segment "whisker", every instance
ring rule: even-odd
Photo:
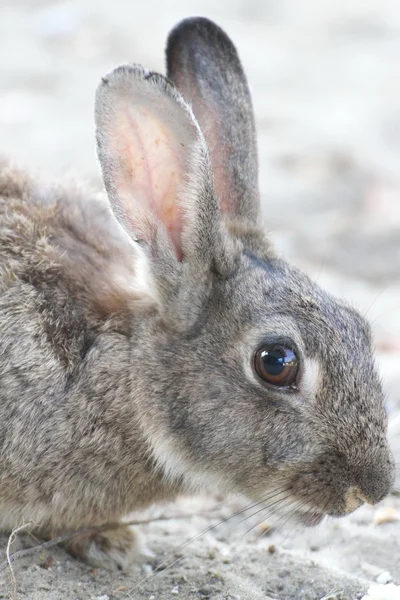
[[[285,495],[281,498],[270,503],[271,504],[266,505],[266,500],[270,500],[274,499],[274,496],[270,497],[271,498],[264,499],[258,503],[258,505],[262,503],[262,507],[258,510],[245,517],[239,521],[239,525],[240,524],[249,519],[254,517],[256,515],[265,510],[269,509],[273,506],[278,505],[279,507],[279,503],[283,502],[284,501],[288,498],[288,494],[287,491],[284,491]],[[277,496],[283,493],[282,491],[275,495]],[[254,507],[251,508],[255,508],[255,505]]]
[[[289,515],[283,526],[284,526],[296,509],[296,502],[298,508],[304,505],[297,500],[289,497],[288,490],[283,487],[285,481],[283,477],[275,481],[275,487],[271,488],[268,493],[261,499],[248,504],[242,508],[212,524],[182,544],[172,549],[160,564],[156,567],[151,575],[145,575],[137,584],[133,590],[122,595],[133,599],[136,593],[141,589],[144,584],[150,584],[163,571],[171,568],[177,564],[184,557],[180,556],[171,561],[172,556],[178,552],[180,552],[211,531],[240,515],[258,508],[261,504],[262,507],[241,520],[240,523],[264,511],[265,514],[259,524],[267,517],[278,513],[281,506],[285,508],[283,516]],[[304,504],[308,503],[305,499]],[[291,511],[287,512],[288,508]],[[254,528],[253,526],[249,531]]]
[[[289,507],[293,501],[293,499],[286,491],[286,496],[268,505],[264,505],[261,509],[255,512],[250,515],[252,517],[256,515],[265,510],[268,511],[263,518],[264,521],[267,516],[271,517],[275,515],[279,514],[281,507],[286,508],[285,504],[289,499]],[[246,535],[254,528],[253,526],[251,529],[246,532]]]
[[[366,318],[368,313],[383,293],[387,291],[391,284],[387,284],[389,285],[384,286],[381,290],[376,296],[367,308],[363,314],[364,318]]]
[[[314,279],[315,283],[319,283],[318,282],[321,276],[322,272],[325,267],[326,263],[326,258],[323,258],[320,263],[319,269]]]
[[[312,500],[312,495],[306,496],[301,500],[297,500],[297,504],[288,516],[288,518],[283,522],[281,524],[277,530],[278,533],[284,528],[289,520],[292,516],[293,512],[301,510],[305,506],[309,505]],[[328,499],[321,510],[312,509],[306,512],[303,516],[307,517],[307,512],[309,515],[309,519],[316,515],[319,515],[320,513],[325,514],[327,510],[329,505]],[[301,527],[301,523],[297,523],[295,531],[299,530]],[[286,541],[287,537],[292,530],[288,532],[283,541],[283,543]],[[306,521],[307,524],[307,518]]]
[[[246,531],[245,536],[247,536],[251,531],[260,526],[263,521],[264,521],[266,517],[270,517],[276,515],[278,511],[279,510],[270,511],[270,506],[263,508],[268,512],[262,516],[264,517],[260,520],[248,530]],[[294,500],[289,498],[289,505],[283,508],[287,508],[289,507],[293,504]],[[284,503],[282,503],[276,507],[278,509]],[[254,514],[257,514],[262,511],[256,511],[258,512]],[[260,537],[262,537],[262,536],[265,532],[264,531]],[[283,499],[287,501],[288,498]]]
[[[124,596],[128,597],[133,599],[135,594],[139,591],[145,583],[148,584],[152,582],[163,571],[171,568],[180,561],[183,557],[181,556],[170,562],[170,557],[177,552],[180,552],[199,539],[206,534],[232,519],[256,507],[272,498],[277,494],[282,493],[282,488],[274,488],[267,496],[259,500],[249,504],[230,515],[209,526],[182,544],[174,548],[162,562],[156,567],[151,576],[146,575],[142,578],[131,592],[127,592]]]
[[[277,534],[281,532],[285,528],[287,524],[295,513],[308,504],[308,500],[301,501],[296,498],[291,508],[285,515],[283,515],[279,525],[276,529]],[[291,531],[288,531],[283,541],[284,542],[286,541],[287,537]],[[283,520],[285,516],[286,518]]]

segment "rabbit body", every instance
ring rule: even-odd
[[[133,365],[138,359],[130,339],[146,326],[141,314],[136,322],[130,306],[137,301],[137,290],[128,287],[135,263],[131,247],[104,200],[74,188],[38,187],[24,174],[3,164],[0,177],[0,238],[1,272],[0,317],[2,337],[0,342],[1,416],[0,432],[1,460],[0,525],[6,530],[31,519],[41,530],[54,532],[112,521],[159,498],[169,498],[174,491],[174,486],[167,486],[152,465],[149,449],[136,415],[137,408],[126,402],[135,388]]]
[[[44,535],[119,520],[129,512],[188,490],[235,491],[266,504],[276,497],[312,524],[327,514],[340,517],[366,501],[374,504],[387,494],[393,481],[393,463],[386,439],[386,417],[380,381],[374,366],[369,327],[357,311],[328,295],[302,273],[275,256],[260,224],[254,123],[247,84],[233,44],[219,28],[203,18],[184,21],[170,35],[167,51],[169,80],[135,66],[119,68],[103,80],[96,97],[97,147],[109,200],[79,188],[46,185],[5,164],[0,169],[0,524],[5,530],[30,519]],[[68,549],[93,564],[126,568],[136,547],[133,534],[122,525],[116,531],[74,539]],[[283,387],[263,381],[254,369],[254,356],[258,347],[288,349],[300,364],[295,384]]]

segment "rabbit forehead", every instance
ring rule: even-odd
[[[372,355],[371,331],[368,323],[357,310],[325,291],[299,270],[278,259],[263,260],[251,257],[246,252],[242,263],[235,276],[228,282],[223,292],[227,318],[231,316],[236,325],[241,322],[246,326],[252,326],[256,329],[265,330],[273,329],[276,334],[292,336],[294,341],[298,343],[301,338],[306,345],[306,353],[314,356],[329,353],[330,348],[346,346],[350,348],[358,346],[364,357],[370,359]]]

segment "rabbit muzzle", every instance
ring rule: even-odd
[[[305,517],[302,521],[306,524],[315,524],[321,520],[324,515],[339,517],[351,513],[364,503],[374,505],[381,501],[390,493],[394,480],[394,462],[388,447],[383,447],[378,450],[352,460],[340,454],[331,453],[321,456],[306,467],[292,479],[289,487],[291,494],[306,506],[300,512]]]

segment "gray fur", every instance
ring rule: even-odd
[[[259,222],[258,166],[255,129],[251,98],[246,78],[235,47],[222,29],[207,19],[203,18],[190,18],[183,21],[173,29],[168,38],[166,54],[168,76],[175,84],[185,99],[190,104],[204,134],[210,151],[216,189],[221,204],[231,218],[245,219],[254,224]]]
[[[220,209],[207,148],[198,123],[178,91],[160,75],[149,75],[138,67],[122,67],[103,81],[97,95],[96,114],[99,154],[110,202],[122,228],[105,201],[77,188],[47,186],[4,164],[0,170],[0,475],[0,521],[5,529],[32,518],[43,534],[121,519],[128,512],[187,490],[239,491],[258,501],[277,488],[299,505],[306,501],[306,517],[346,514],[364,501],[376,503],[389,492],[393,479],[393,463],[386,439],[387,422],[381,385],[374,363],[369,326],[358,312],[327,294],[301,272],[277,258],[257,224],[247,224],[258,212],[258,194],[254,194],[255,176],[239,177],[245,188],[235,215]],[[137,207],[134,172],[127,178],[123,161],[114,154],[112,116],[120,107],[121,89],[128,90],[134,108],[145,90],[151,104],[154,92],[172,108],[173,126],[168,125],[170,146],[179,147],[181,135],[191,142],[180,158],[183,184],[176,193],[181,216],[176,254],[171,231],[146,201]],[[251,370],[252,356],[265,335],[283,336],[297,346],[302,370],[297,393],[264,387]],[[74,541],[68,549],[94,564],[126,566],[135,541],[129,531],[123,527],[109,535]],[[201,20],[185,22],[175,32],[183,53],[188,31],[196,30],[195,46],[201,48],[204,60],[217,61],[208,72],[232,67],[242,73],[236,54],[229,53],[226,35],[221,51],[205,51],[223,34],[212,23]],[[249,155],[254,155],[252,135],[231,138],[250,143]],[[229,90],[233,98],[243,96],[243,84]],[[132,195],[124,187],[122,196],[120,181],[132,181]],[[255,203],[252,211],[247,209],[250,197]]]

